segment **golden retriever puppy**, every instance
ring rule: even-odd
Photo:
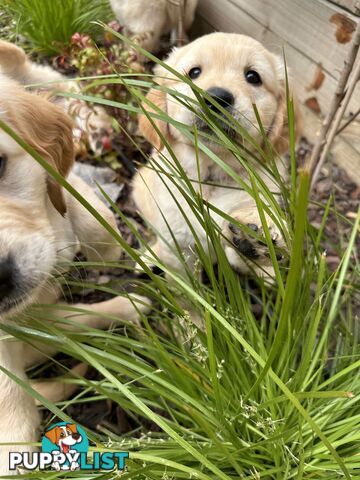
[[[34,85],[36,90],[40,90],[51,93],[56,92],[72,92],[76,94],[81,93],[81,89],[78,83],[67,78],[54,70],[49,66],[36,64],[30,61],[23,49],[11,43],[0,40],[0,72],[25,86],[30,85]],[[112,130],[111,119],[102,107],[96,105],[90,108],[89,104],[79,99],[58,96],[56,100],[74,119],[74,136],[75,140],[80,140],[84,135],[91,149],[97,154],[102,154],[102,149],[100,139],[106,133],[111,133]]]
[[[110,0],[112,8],[120,24],[126,26],[133,34],[145,36],[141,46],[145,49],[151,52],[157,51],[159,47],[160,37],[165,34],[172,32],[173,41],[180,21],[183,25],[185,33],[190,28],[193,22],[198,0]]]
[[[240,223],[262,235],[262,225],[254,198],[240,188],[236,181],[202,151],[196,151],[193,142],[174,126],[154,119],[152,123],[146,115],[141,115],[139,123],[140,132],[155,146],[149,168],[142,168],[137,174],[133,183],[133,196],[139,211],[159,235],[156,244],[152,247],[155,254],[161,261],[175,268],[181,268],[181,263],[176,253],[174,238],[191,265],[195,260],[195,243],[193,233],[185,218],[194,229],[204,249],[208,251],[208,243],[205,232],[191,209],[169,177],[175,164],[157,131],[162,133],[189,179],[194,179],[193,187],[208,202]],[[238,34],[214,33],[200,38],[186,46],[173,50],[166,62],[173,69],[188,77],[210,97],[205,102],[210,110],[222,115],[221,108],[225,109],[254,139],[258,144],[263,144],[263,138],[259,130],[253,106],[256,105],[269,141],[280,156],[288,150],[288,126],[283,62],[254,39]],[[213,133],[200,115],[201,105],[189,110],[183,99],[177,98],[163,90],[155,88],[148,93],[148,99],[154,107],[144,106],[149,112],[154,112],[157,107],[173,119],[188,126],[196,126],[199,132],[208,134],[201,141],[246,181],[248,174],[231,152],[219,146]],[[273,271],[268,249],[251,235],[245,235],[240,228],[213,212],[212,216],[226,237],[224,245],[227,256],[234,269],[245,273],[251,269],[264,276],[272,275]],[[182,81],[163,67],[157,67],[156,72],[158,84],[195,100],[195,95],[190,85]],[[273,241],[281,249],[285,245],[279,228],[271,218],[266,217]],[[262,178],[272,191],[277,191],[278,187],[260,167],[260,163],[253,162],[252,167]],[[279,161],[278,170],[285,175],[284,169]],[[245,141],[236,133],[239,144]],[[254,149],[248,141],[246,146],[250,151]]]
[[[61,291],[52,274],[60,272],[57,264],[71,261],[78,250],[84,251],[90,261],[116,261],[121,253],[118,243],[92,216],[86,209],[56,183],[37,162],[16,143],[4,130],[0,129],[0,367],[5,370],[0,370],[0,476],[17,473],[8,471],[8,451],[29,450],[26,445],[6,446],[10,442],[36,442],[39,419],[33,398],[7,375],[6,371],[24,380],[26,367],[40,360],[43,353],[52,354],[51,348],[41,347],[41,352],[11,338],[1,331],[1,325],[16,321],[24,313],[31,318],[31,313],[26,310],[32,304],[52,304],[59,300]],[[71,173],[73,158],[72,122],[60,107],[37,95],[26,92],[19,84],[0,74],[0,119],[12,128],[54,168],[70,182],[107,221],[117,231],[115,217],[84,182]],[[76,322],[98,328],[108,327],[109,322],[103,315],[114,315],[131,321],[137,319],[139,312],[146,309],[146,301],[140,297],[127,298],[119,296],[104,302],[87,305],[75,305],[90,312],[85,315],[62,310],[61,303],[56,312],[57,317],[76,317]]]

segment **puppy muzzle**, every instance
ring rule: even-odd
[[[4,257],[0,257],[0,316],[4,315],[14,308],[18,306],[25,300],[31,291],[37,285],[33,282],[23,278],[16,263],[11,255],[8,255]]]
[[[8,257],[1,259],[0,257],[0,303],[5,299],[10,296],[15,287],[15,270],[12,259],[8,255]]]
[[[32,222],[28,214],[29,210],[17,208],[10,209],[0,205],[0,316],[3,317],[14,309],[19,310],[30,301],[34,293],[48,278],[56,262],[56,251],[51,233],[41,220]],[[7,207],[11,206],[7,203]]]
[[[206,91],[206,95],[203,99],[204,105],[199,109],[194,122],[197,129],[209,136],[215,136],[215,131],[211,124],[214,124],[228,135],[232,137],[236,137],[236,130],[230,117],[233,117],[235,110],[234,111],[235,98],[233,94],[228,90],[218,87],[212,87]]]

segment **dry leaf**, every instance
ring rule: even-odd
[[[314,112],[314,113],[319,114],[321,113],[321,109],[318,101],[316,97],[310,97],[305,101],[305,105]]]
[[[315,90],[319,90],[321,87],[325,79],[325,75],[322,69],[322,65],[318,63],[315,73],[314,77],[312,81],[306,88],[307,91]]]
[[[352,35],[356,28],[356,23],[351,19],[345,15],[340,13],[336,13],[330,18],[330,22],[336,25],[337,29],[335,33],[336,38],[338,42],[344,44],[350,42],[352,38]]]

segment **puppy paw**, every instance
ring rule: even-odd
[[[132,293],[131,298],[134,303],[137,310],[141,313],[145,314],[149,312],[151,308],[151,301],[149,298],[134,294],[133,295]]]
[[[142,265],[144,264],[147,267],[152,271],[155,267],[155,261],[156,263],[155,257],[149,252],[145,252],[147,253],[143,253],[140,257],[140,262],[135,264],[135,266],[134,271],[139,274],[141,274],[145,272],[145,270]]]
[[[269,250],[267,246],[263,229],[261,225],[253,223],[247,223],[246,227],[258,235],[262,239],[257,239],[248,234],[238,226],[236,224],[230,223],[228,227],[232,235],[232,243],[235,249],[242,255],[251,260],[260,261],[265,258],[270,258]],[[276,248],[280,235],[276,227],[269,225],[269,231],[271,239]],[[281,260],[284,256],[277,250],[276,255],[277,260]]]
[[[234,223],[228,223],[225,229],[225,236],[228,240],[225,250],[230,263],[234,269],[242,273],[247,273],[253,270],[258,275],[262,277],[274,277],[274,271],[268,246],[266,240],[260,217],[257,211],[251,213],[239,211],[231,215],[235,221]],[[271,239],[274,246],[277,260],[280,261],[284,258],[284,253],[285,243],[281,233],[277,226],[270,217],[266,217],[268,227]]]
[[[151,300],[145,297],[138,295],[134,294],[130,294],[128,298],[120,296],[112,299],[108,301],[110,308],[108,312],[115,316],[119,316],[123,319],[138,325],[141,314],[145,314],[149,312],[151,308]]]

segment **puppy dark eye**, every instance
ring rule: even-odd
[[[5,171],[5,169],[7,161],[7,156],[5,155],[1,155],[0,153],[0,178],[4,175]]]
[[[260,76],[259,73],[254,70],[249,70],[245,72],[245,77],[247,82],[250,84],[258,86],[262,84],[262,81]]]
[[[200,67],[195,67],[191,69],[188,74],[189,76],[192,80],[197,79],[200,75],[202,71]]]

